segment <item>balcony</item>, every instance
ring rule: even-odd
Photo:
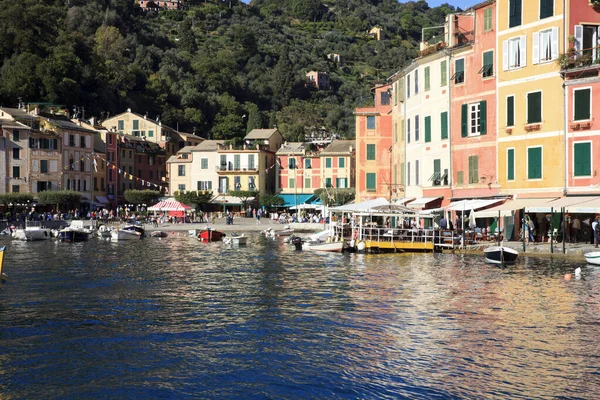
[[[557,61],[561,69],[561,74],[563,74],[566,79],[579,79],[593,77],[597,77],[600,70],[600,57],[596,54],[600,54],[600,47],[577,50],[572,46],[567,52],[560,55]],[[573,41],[570,45],[574,46]]]

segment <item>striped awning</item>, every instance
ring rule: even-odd
[[[192,208],[191,207],[179,202],[175,200],[165,200],[167,201],[162,201],[148,208],[148,211],[184,211]]]

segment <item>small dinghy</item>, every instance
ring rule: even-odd
[[[486,262],[494,264],[502,265],[515,263],[518,257],[519,253],[515,250],[511,248],[503,246],[491,246],[484,249],[484,254]]]

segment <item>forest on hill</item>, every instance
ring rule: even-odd
[[[143,12],[135,0],[0,0],[3,11],[0,15],[0,106],[15,107],[18,102],[59,104],[70,110],[78,107],[81,117],[102,119],[131,109],[170,126],[210,139],[231,139],[243,137],[250,129],[277,126],[288,140],[296,140],[313,131],[322,130],[347,138],[354,138],[354,107],[371,105],[373,85],[383,82],[417,55],[422,28],[443,24],[445,15],[457,11],[451,5],[430,8],[424,0],[403,3],[393,0],[254,0],[248,5],[238,0],[187,0],[184,10]],[[309,71],[328,72],[330,77],[330,89],[321,90],[309,85],[305,74]],[[383,37],[378,41],[367,34],[374,27],[380,27]],[[341,55],[341,64],[327,58],[333,53]]]

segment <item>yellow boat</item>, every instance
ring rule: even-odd
[[[7,275],[2,272],[3,270],[4,255],[6,247],[7,246],[2,246],[0,249],[0,280],[3,284],[8,278]]]

